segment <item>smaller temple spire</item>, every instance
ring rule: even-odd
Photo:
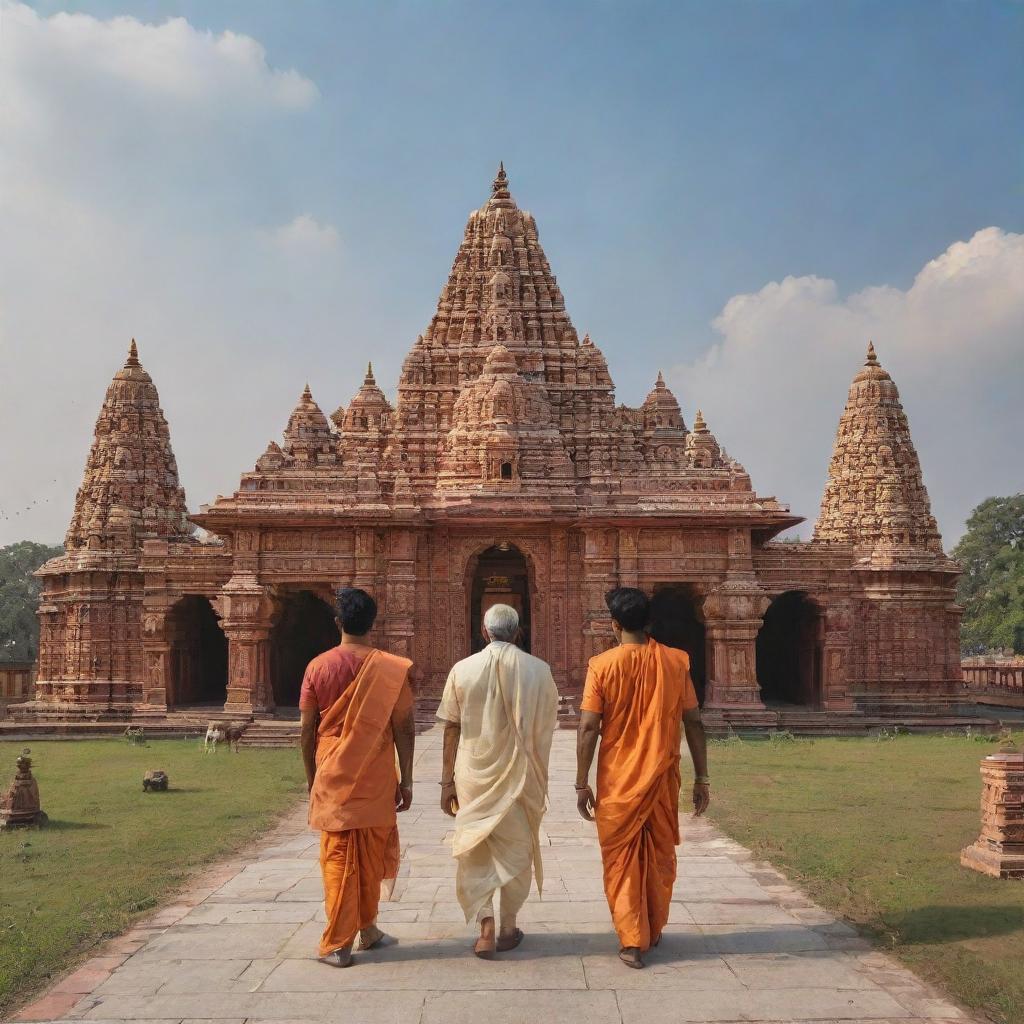
[[[138,355],[138,351],[136,342],[134,338],[132,338],[130,344],[128,357],[125,366],[136,366],[140,365]]]

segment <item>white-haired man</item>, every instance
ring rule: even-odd
[[[452,853],[457,859],[456,893],[468,921],[475,917],[481,928],[473,952],[485,960],[519,945],[524,935],[517,927],[517,915],[529,893],[531,876],[536,876],[538,891],[542,890],[543,876],[538,833],[546,805],[550,748],[557,717],[557,690],[548,665],[515,646],[520,624],[516,610],[499,603],[486,610],[483,622],[484,650],[455,664],[450,673],[436,716],[445,722],[440,806],[447,815],[456,817]],[[500,898],[500,928],[495,927],[494,894]]]

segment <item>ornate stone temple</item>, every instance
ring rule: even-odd
[[[377,643],[414,659],[419,697],[425,709],[437,698],[451,664],[477,646],[482,610],[498,599],[518,605],[529,650],[550,662],[569,710],[583,683],[587,659],[613,642],[602,595],[613,585],[640,586],[655,596],[654,635],[688,651],[709,718],[752,726],[786,723],[786,714],[857,716],[943,708],[954,701],[960,675],[956,567],[944,554],[895,384],[870,347],[842,415],[817,528],[809,543],[779,542],[778,535],[801,521],[783,503],[755,492],[746,470],[722,449],[699,409],[689,425],[660,372],[641,407],[617,406],[606,360],[590,337],[578,338],[530,215],[515,205],[502,167],[486,203],[471,215],[435,313],[404,362],[393,404],[369,370],[352,402],[326,416],[307,385],[279,441],[271,441],[232,494],[189,515],[154,384],[139,362],[134,344],[106,394],[62,557],[45,565],[35,713],[127,715],[212,704],[238,716],[263,715],[296,703],[303,668],[310,657],[338,640],[329,600],[338,585],[359,585],[378,597]]]

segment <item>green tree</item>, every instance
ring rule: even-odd
[[[987,499],[974,509],[967,523],[967,530],[953,552],[964,570],[958,586],[958,599],[964,607],[962,646],[965,653],[974,654],[1009,647],[1017,653],[1024,653],[1024,493],[1008,497]]]
[[[0,547],[0,661],[33,661],[38,654],[38,622],[35,614],[42,582],[32,575],[43,563],[61,553],[63,548],[26,541]]]

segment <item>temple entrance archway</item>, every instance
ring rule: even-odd
[[[274,702],[277,707],[297,707],[303,677],[307,664],[319,654],[340,643],[340,636],[335,618],[335,610],[327,600],[310,590],[284,591],[278,598],[279,606],[270,634],[270,648],[269,667]]]
[[[756,671],[762,699],[766,703],[780,703],[819,707],[821,702],[821,684],[822,616],[819,607],[802,591],[787,591],[775,598],[768,607],[756,640]]]
[[[695,587],[689,584],[666,584],[655,586],[651,602],[650,635],[660,643],[686,651],[689,655],[691,676],[699,700],[703,703],[706,680],[706,632],[701,609],[702,600]]]
[[[486,549],[471,560],[467,568],[467,592],[469,596],[469,638],[470,654],[482,650],[485,645],[481,632],[483,617],[488,608],[495,604],[508,604],[515,608],[520,618],[521,635],[520,646],[529,653],[531,649],[531,583],[529,563],[523,552],[513,544],[504,542]]]
[[[227,693],[228,643],[210,599],[199,595],[186,595],[173,605],[167,617],[167,631],[170,641],[170,659],[166,698],[168,708],[189,705],[224,705]]]

